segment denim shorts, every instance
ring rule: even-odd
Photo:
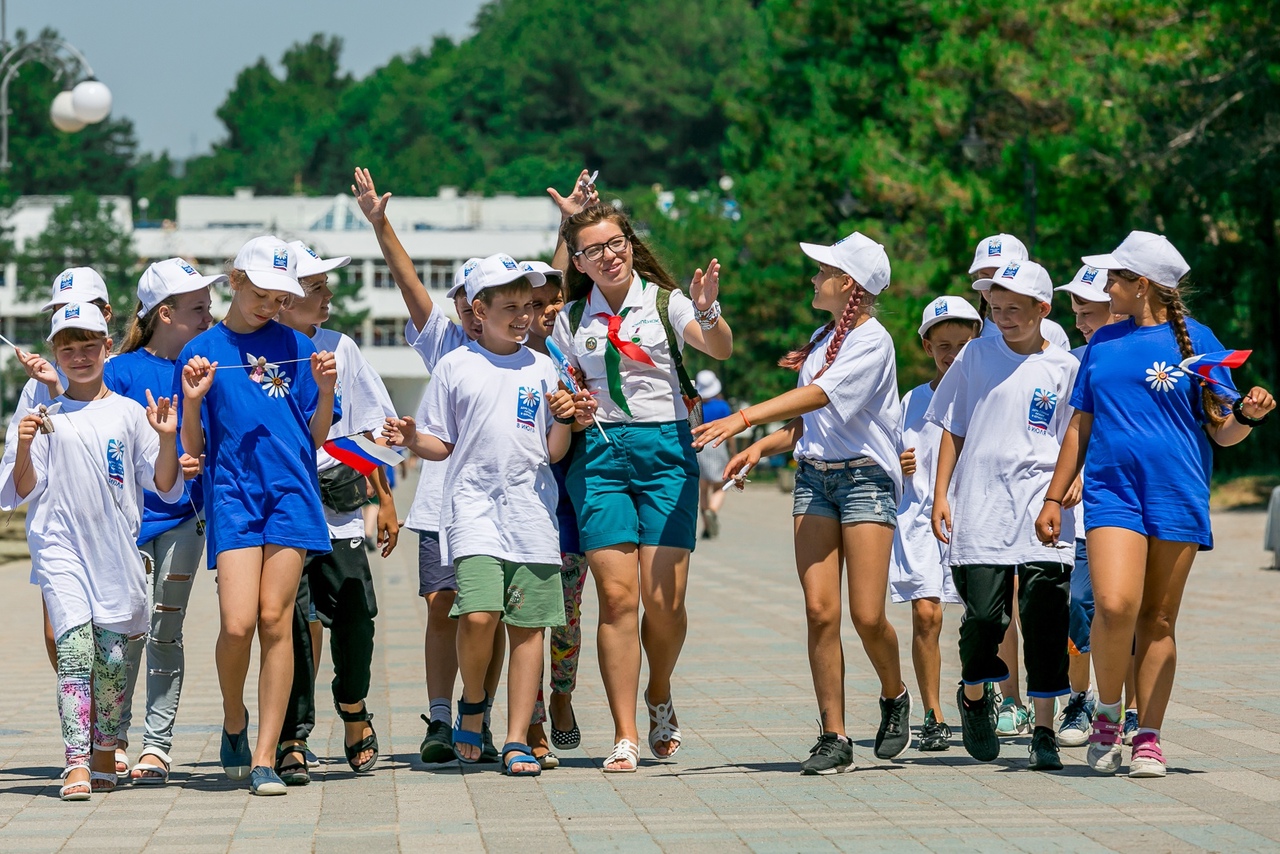
[[[867,522],[875,522],[897,527],[895,488],[892,479],[879,465],[871,464],[850,468],[821,472],[808,463],[800,462],[797,472],[793,495],[793,516],[810,515],[822,516],[834,519],[845,525]]]

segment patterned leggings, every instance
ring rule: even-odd
[[[57,641],[58,679],[58,703],[67,767],[89,764],[91,745],[101,750],[114,750],[117,744],[126,678],[126,635],[86,623],[69,630]],[[91,706],[96,703],[97,720],[91,734]]]
[[[565,553],[562,557],[561,575],[565,609],[565,626],[550,629],[551,669],[551,691],[558,694],[572,694],[576,684],[576,676],[581,647],[581,629],[580,624],[582,596],[588,565],[584,554]],[[540,686],[531,724],[541,724],[547,720],[543,691]]]

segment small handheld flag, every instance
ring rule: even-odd
[[[1218,385],[1226,385],[1210,377],[1211,370],[1216,367],[1235,368],[1242,366],[1251,354],[1252,350],[1225,350],[1212,353],[1195,355],[1186,359],[1179,363],[1179,367],[1185,371],[1192,372],[1203,379]]]
[[[384,465],[395,466],[403,460],[400,454],[394,450],[371,441],[361,434],[328,440],[322,447],[329,455],[366,476],[370,475],[378,468]]]
[[[574,376],[569,362],[565,355],[549,336],[546,340],[548,352],[556,366],[559,377],[569,391],[575,394],[582,390]],[[606,443],[610,442],[609,438],[598,421],[594,421]]]
[[[726,482],[722,488],[722,492],[728,492],[731,488],[740,492],[745,489],[745,484],[750,482],[746,476],[751,471],[752,465],[748,464],[741,469]]]

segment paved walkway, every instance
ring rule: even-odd
[[[379,620],[372,706],[384,753],[376,774],[356,780],[342,760],[342,729],[333,716],[323,716],[311,746],[328,760],[313,783],[282,798],[257,799],[222,777],[218,763],[219,694],[211,655],[217,620],[212,575],[198,581],[187,632],[189,675],[179,717],[173,783],[162,789],[120,791],[85,803],[63,804],[56,797],[62,750],[53,703],[53,681],[40,637],[38,592],[26,583],[26,563],[0,569],[0,600],[10,604],[0,625],[5,700],[0,705],[0,851],[248,851],[523,850],[717,850],[800,851],[873,849],[946,850],[1274,850],[1280,842],[1280,681],[1275,664],[1279,575],[1264,570],[1261,514],[1223,514],[1215,518],[1219,548],[1198,560],[1181,617],[1182,660],[1163,743],[1174,768],[1166,780],[1095,779],[1073,749],[1061,774],[1025,772],[1026,739],[1006,743],[1001,761],[984,765],[971,761],[958,743],[944,755],[908,752],[899,763],[877,762],[870,748],[877,721],[876,682],[851,628],[846,628],[850,727],[858,771],[837,777],[801,778],[795,769],[815,737],[816,717],[806,660],[802,604],[791,561],[789,497],[757,484],[744,496],[730,498],[721,540],[698,549],[689,598],[690,631],[674,694],[687,741],[676,762],[645,761],[637,775],[605,776],[598,769],[612,738],[593,649],[594,597],[588,586],[586,653],[575,703],[585,745],[536,781],[507,779],[491,768],[424,767],[417,755],[426,703],[422,656],[423,602],[417,597],[412,538],[378,570]],[[946,611],[944,683],[957,676],[954,636],[959,610]],[[907,670],[908,610],[893,607]]]

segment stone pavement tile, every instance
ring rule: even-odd
[[[642,826],[635,825],[631,827],[621,827],[610,829],[603,828],[597,832],[583,832],[576,828],[568,833],[569,843],[574,851],[590,854],[597,852],[619,852],[619,854],[646,854],[663,851],[655,841],[650,838]]]

